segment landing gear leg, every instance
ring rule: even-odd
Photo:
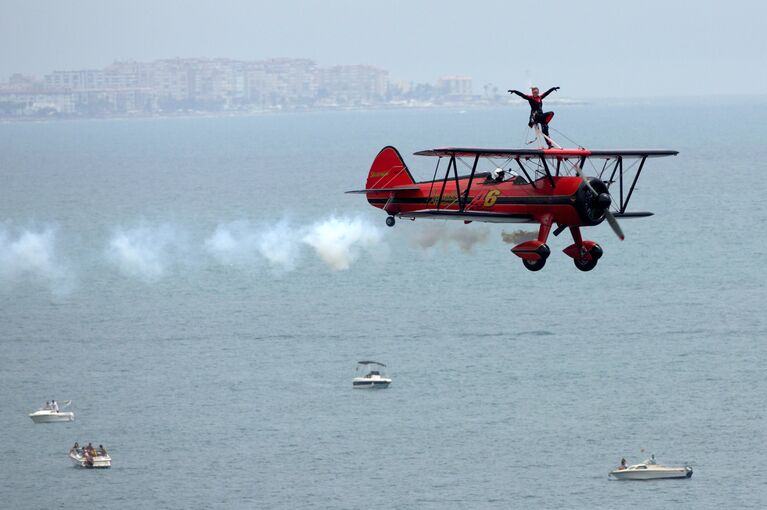
[[[396,221],[394,216],[388,216],[385,221],[387,226],[392,227],[394,226]]]
[[[550,248],[545,244],[552,226],[553,218],[549,215],[545,215],[541,220],[536,246],[532,251],[538,254],[539,258],[532,260],[523,258],[522,260],[525,268],[531,271],[538,271],[544,267],[547,259],[550,254]],[[523,246],[528,243],[523,243]]]

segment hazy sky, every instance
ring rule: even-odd
[[[759,1],[588,1],[514,2],[510,0],[452,2],[448,1],[220,0],[213,1],[147,0],[0,0],[0,80],[18,72],[41,75],[54,69],[101,68],[117,59],[153,60],[158,58],[203,56],[254,59],[274,57],[309,57],[323,65],[365,63],[389,69],[392,79],[432,82],[441,75],[464,74],[473,77],[475,93],[488,81],[504,88],[522,88],[532,81],[543,88],[559,84],[563,96],[597,97],[730,94],[767,94],[767,37],[765,30],[767,2]]]

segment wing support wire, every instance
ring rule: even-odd
[[[535,180],[531,178],[526,169],[522,164],[519,157],[515,157],[517,158],[514,158],[519,167],[524,174],[528,181],[532,186],[535,190],[537,187],[535,183]]]
[[[430,186],[429,193],[430,198],[432,195],[433,187],[436,180],[436,176],[439,168],[442,157],[437,158],[437,163],[434,172],[433,178]]]

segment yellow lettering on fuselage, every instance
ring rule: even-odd
[[[443,194],[441,204],[449,204],[453,202],[457,201],[457,194],[454,192],[448,192]],[[429,197],[428,205],[432,205],[436,206],[439,200],[439,193],[433,194]]]

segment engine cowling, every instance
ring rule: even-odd
[[[591,187],[598,193],[594,194],[585,183],[581,183],[575,195],[575,207],[584,225],[591,226],[600,224],[605,218],[605,212],[608,211],[612,201],[607,185],[599,179],[594,177],[588,177]]]

